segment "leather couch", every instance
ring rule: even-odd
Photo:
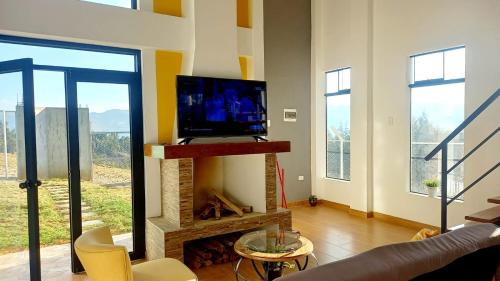
[[[496,280],[500,281],[500,228],[493,224],[478,224],[460,229],[420,241],[395,244],[379,247],[353,257],[324,265],[300,272],[290,274],[276,280],[283,281],[399,281],[405,280],[420,281],[440,280],[453,281],[493,281],[496,274]]]

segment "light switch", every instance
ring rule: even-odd
[[[299,181],[303,181],[304,180],[304,176],[298,176],[298,179]]]

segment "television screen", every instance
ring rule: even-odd
[[[178,138],[212,137],[249,136],[267,136],[267,117],[266,82],[260,81],[184,76],[177,76],[177,104]]]

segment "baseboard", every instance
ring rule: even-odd
[[[287,206],[290,207],[304,206],[308,206],[309,204],[308,200],[300,200],[302,201],[297,201],[287,202]],[[281,207],[281,206],[282,205],[278,206]]]
[[[363,218],[373,218],[373,212],[366,212],[354,209],[349,209],[349,214],[355,216]]]
[[[436,226],[431,225],[415,221],[397,217],[381,213],[375,212],[373,212],[373,217],[376,219],[390,223],[418,230],[425,228],[431,229],[434,230],[438,230],[440,229]]]
[[[349,214],[357,217],[366,218],[373,218],[378,220],[387,222],[393,224],[415,229],[419,230],[423,228],[426,228],[434,230],[439,230],[439,228],[435,226],[401,218],[377,212],[367,212],[353,209],[348,205],[321,199],[319,202],[321,205],[339,210],[348,212]]]
[[[318,202],[318,204],[326,206],[332,208],[344,211],[348,211],[350,210],[350,206],[343,204],[326,200],[322,199],[321,198]]]
[[[320,201],[319,199],[319,204],[332,208],[343,211],[347,212],[351,215],[364,218],[370,218],[374,215],[370,212],[366,212],[354,209],[353,209],[348,205],[327,200],[321,199]]]

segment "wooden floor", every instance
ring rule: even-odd
[[[324,264],[349,257],[375,247],[391,243],[408,241],[418,230],[387,223],[374,219],[365,219],[350,215],[347,212],[320,205],[316,207],[311,207],[301,206],[292,208],[293,228],[300,231],[301,234],[313,241],[316,255],[320,264]],[[195,272],[201,281],[231,281],[235,280],[231,264],[222,264],[200,269]],[[66,274],[60,274],[58,278],[49,280],[63,280],[86,281],[90,280],[84,275],[77,275],[69,274],[69,268]],[[251,280],[259,280],[253,271],[249,262],[245,261],[241,267],[241,273]],[[44,270],[51,270],[47,264]],[[60,268],[52,270],[62,270]]]

